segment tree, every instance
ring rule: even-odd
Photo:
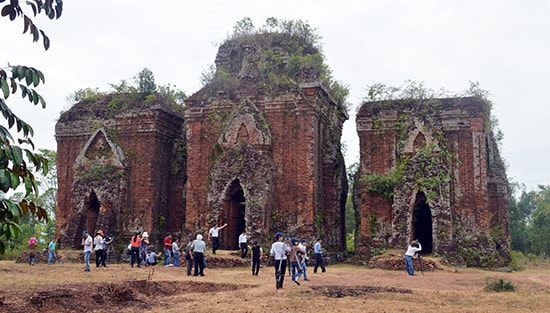
[[[527,231],[530,241],[530,248],[531,252],[543,257],[550,255],[550,186],[545,186],[539,185],[536,197],[536,207],[531,216],[531,219]]]
[[[149,95],[155,93],[157,89],[153,72],[150,70],[146,68],[144,68],[135,78],[136,83],[138,87],[138,92],[141,93]]]
[[[34,133],[32,127],[13,113],[8,106],[6,101],[10,95],[14,95],[20,90],[23,99],[27,98],[34,105],[40,104],[43,108],[47,105],[35,88],[45,82],[44,75],[37,69],[25,66],[9,64],[5,67],[0,68],[0,86],[2,91],[0,95],[0,111],[7,123],[7,128],[0,124],[0,190],[5,193],[23,184],[25,189],[25,198],[39,192],[35,179],[35,172],[41,172],[46,176],[48,172],[48,160],[43,156],[32,152],[34,145],[31,139]],[[21,233],[20,223],[22,217],[29,215],[34,216],[41,221],[48,221],[48,215],[46,209],[32,201],[24,199],[17,201],[0,198],[0,255],[5,252],[5,243],[18,237]],[[23,10],[18,0],[11,0],[9,4],[3,4],[0,15],[13,21],[17,18],[23,18],[23,33],[30,32],[35,42],[42,37],[44,49],[49,49],[50,41],[46,34],[36,26],[31,18]],[[50,19],[56,19],[61,16],[63,7],[63,0],[29,0],[24,2],[31,8],[33,17],[43,14]],[[16,134],[23,135],[15,141],[10,132],[15,126]],[[0,4],[7,1],[0,0]]]

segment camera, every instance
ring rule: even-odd
[[[113,235],[109,234],[110,235],[105,236],[104,240],[105,242],[109,242],[109,244],[113,242],[110,241],[114,240],[114,239]]]

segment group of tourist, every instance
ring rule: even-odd
[[[307,251],[308,239],[286,238],[283,233],[279,232],[275,234],[275,242],[271,245],[270,255],[274,258],[274,262],[276,283],[276,288],[279,289],[283,287],[284,279],[288,261],[290,266],[291,278],[295,284],[300,285],[299,279],[303,276],[304,281],[308,281],[307,270],[308,253]],[[325,250],[322,246],[323,239],[319,238],[314,245],[315,264],[314,269],[314,273],[317,273],[319,267],[323,272],[326,272],[323,257]]]

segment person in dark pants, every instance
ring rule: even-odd
[[[246,233],[246,231],[243,231],[238,240],[241,251],[241,258],[245,258],[247,256],[248,252],[248,241]]]
[[[251,255],[251,259],[252,275],[254,276],[258,276],[259,271],[260,267],[261,259],[263,252],[262,248],[258,245],[258,241],[257,240],[253,240],[252,245],[251,251],[252,251]]]
[[[315,264],[314,269],[314,273],[318,273],[317,272],[318,267],[321,267],[323,273],[327,271],[326,270],[323,259],[323,254],[324,250],[322,247],[322,243],[323,241],[320,237],[315,244],[314,246]]]
[[[203,240],[202,241],[203,237],[201,234],[198,234],[195,241],[194,241],[192,245],[193,255],[194,268],[195,268],[194,272],[194,276],[205,276],[204,273],[204,254],[206,247],[206,246]]]
[[[216,223],[209,231],[209,238],[211,239],[212,245],[212,250],[213,254],[216,254],[216,251],[219,247],[219,231],[226,227],[228,225],[226,224],[223,225],[219,227],[218,226]]]
[[[194,241],[192,238],[188,243],[185,249],[185,256],[184,254],[185,259],[187,262],[187,275],[190,276],[193,268],[194,262],[193,257],[192,246]]]
[[[284,278],[286,270],[287,258],[287,253],[290,253],[291,249],[290,246],[283,242],[284,238],[282,233],[278,232],[275,236],[276,240],[272,245],[270,252],[270,255],[274,257],[274,261],[276,284],[276,289],[283,288]]]

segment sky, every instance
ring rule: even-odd
[[[104,91],[123,80],[129,81],[145,67],[154,73],[157,85],[171,84],[191,95],[201,88],[200,77],[214,62],[218,47],[231,33],[236,23],[246,17],[250,17],[256,27],[262,26],[268,18],[301,20],[309,24],[322,37],[321,42],[326,64],[332,69],[333,77],[349,88],[350,119],[345,122],[342,140],[346,147],[345,156],[347,166],[359,161],[358,142],[354,116],[365,96],[368,86],[378,83],[399,87],[409,80],[423,82],[426,87],[458,93],[468,89],[471,82],[479,83],[480,88],[489,92],[489,98],[494,104],[492,113],[504,135],[501,152],[508,166],[508,176],[511,181],[523,184],[531,191],[539,185],[550,185],[550,166],[547,158],[550,154],[550,124],[547,120],[550,112],[550,0],[488,0],[484,1],[372,0],[272,0],[210,0],[192,1],[170,0],[97,0],[93,1],[65,1],[63,15],[57,21],[37,16],[33,22],[50,37],[51,48],[44,52],[41,42],[33,43],[31,34],[22,34],[23,20],[10,21],[0,16],[0,68],[9,64],[31,66],[43,71],[47,82],[36,89],[47,101],[47,109],[41,109],[13,94],[7,101],[11,109],[35,129],[33,140],[37,148],[56,150],[55,124],[61,112],[71,108],[66,96],[81,88],[97,88]],[[32,12],[24,7],[28,15]]]

